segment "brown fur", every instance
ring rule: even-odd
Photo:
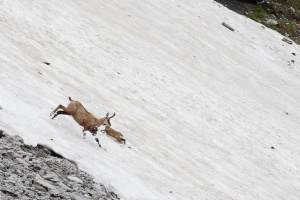
[[[108,135],[114,138],[120,143],[121,143],[122,145],[123,141],[125,146],[126,140],[122,138],[123,136],[120,132],[116,131],[113,129],[107,126],[106,126],[104,130],[101,130],[101,131],[106,133]]]
[[[69,97],[70,102],[67,107],[64,106],[60,104],[58,107],[54,109],[52,113],[49,115],[55,115],[51,118],[53,119],[58,115],[60,114],[71,115],[78,124],[84,128],[83,131],[89,131],[93,133],[94,136],[97,132],[97,127],[101,125],[106,125],[108,120],[109,120],[109,116],[108,118],[109,113],[107,113],[106,117],[101,118],[97,118],[93,116],[94,115],[87,111],[84,107],[79,101],[75,101],[73,100]],[[61,109],[63,110],[58,110]]]

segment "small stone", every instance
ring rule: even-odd
[[[42,196],[44,195],[40,192],[37,192],[38,196]]]
[[[83,198],[78,194],[70,194],[71,199],[74,200],[82,200]]]
[[[41,161],[37,159],[35,159],[31,161],[33,162],[31,163],[37,164],[35,165],[41,164]]]
[[[11,186],[15,186],[16,185],[15,181],[14,181],[10,179],[15,179],[12,177],[7,178],[10,180],[6,181],[6,184],[9,184]]]
[[[278,25],[279,24],[278,21],[277,21],[273,19],[269,19],[265,21],[267,22],[265,23],[272,25]]]
[[[18,169],[16,171],[15,169],[15,174],[20,175],[22,176],[22,172]]]
[[[35,172],[40,171],[42,169],[41,165],[39,166],[40,165],[35,165],[33,169],[34,169]]]
[[[38,172],[40,176],[46,175],[45,174],[45,170],[39,170],[39,172]]]
[[[29,185],[30,183],[29,179],[28,181],[27,179],[24,183],[25,185]]]
[[[231,26],[224,22],[223,21],[222,25],[232,31],[234,31],[234,30]]]
[[[272,145],[271,149],[275,149]]]
[[[44,180],[40,178],[36,178],[36,180],[35,178],[36,182],[46,188],[48,188],[54,190],[55,188],[55,187],[46,181],[44,181]]]
[[[34,192],[30,190],[27,190],[26,192],[27,196],[33,197],[34,196]]]
[[[286,38],[284,38],[281,40],[289,44],[293,44],[292,41],[291,41]]]
[[[24,143],[24,142],[23,138],[17,135],[16,135],[12,137],[13,139],[14,140],[20,143]]]
[[[31,174],[26,177],[30,179],[36,178],[35,177],[35,176]]]
[[[4,171],[4,175],[5,177],[9,177],[11,173],[3,170]]]
[[[290,7],[289,10],[293,13],[297,12],[296,11],[293,7]]]
[[[67,190],[71,190],[71,188],[64,184],[60,181],[55,183],[54,184],[58,186],[59,186],[60,189]]]
[[[0,169],[4,169],[5,167],[1,162],[0,165]]]
[[[83,183],[84,182],[80,179],[74,176],[67,176],[68,179],[75,182],[79,183]]]

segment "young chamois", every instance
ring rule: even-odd
[[[115,116],[115,114],[109,118],[108,119],[104,130],[100,130],[103,132],[104,132],[111,137],[115,138],[118,142],[122,144],[124,141],[124,146],[126,142],[126,140],[122,138],[123,136],[120,132],[116,131],[113,129],[111,127],[110,119]],[[97,139],[96,137],[96,140],[98,143]]]
[[[50,113],[50,117],[51,116],[53,115],[52,120],[56,117],[61,114],[66,115],[71,115],[77,123],[81,126],[83,126],[83,133],[84,137],[86,135],[84,131],[88,131],[92,133],[95,136],[97,134],[98,128],[101,124],[102,125],[106,126],[108,124],[108,120],[114,116],[114,114],[112,117],[108,117],[110,113],[107,113],[105,117],[101,118],[98,118],[94,117],[91,113],[87,111],[79,101],[75,101],[70,98],[72,97],[69,97],[70,102],[67,107],[66,107],[62,105],[61,104]],[[61,110],[57,111],[59,110],[57,109],[63,109]]]

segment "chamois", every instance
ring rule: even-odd
[[[88,131],[92,133],[95,136],[97,134],[98,128],[101,124],[102,125],[106,126],[108,124],[108,120],[114,116],[114,114],[112,117],[108,117],[110,113],[107,113],[105,117],[101,118],[97,118],[93,116],[94,115],[87,111],[79,101],[75,101],[70,98],[72,97],[69,97],[70,102],[67,107],[66,107],[62,105],[61,104],[50,113],[50,117],[51,116],[53,115],[52,120],[56,117],[61,114],[66,115],[71,115],[78,124],[84,128],[83,133],[84,137],[86,135],[84,131]],[[61,110],[57,111],[59,110],[57,109],[63,109]]]
[[[124,136],[121,133],[115,130],[110,127],[111,126],[110,119],[116,115],[114,113],[114,115],[109,118],[108,118],[106,126],[105,124],[105,129],[100,131],[104,132],[111,137],[115,138],[119,143],[125,142],[124,143],[125,146],[126,140],[122,138]],[[96,140],[98,143],[97,139],[96,137]]]

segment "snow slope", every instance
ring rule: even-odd
[[[27,144],[35,145],[39,143],[50,147],[65,157],[75,161],[84,170],[115,191],[124,199],[137,200],[148,199],[300,199],[300,145],[300,73],[299,66],[300,47],[294,44],[290,45],[281,41],[283,36],[225,8],[211,0],[137,1],[133,0],[115,1],[88,0],[84,1],[60,0],[0,0],[0,92],[0,128],[8,133],[21,135]],[[113,128],[122,132],[127,142],[124,147],[102,133],[98,133],[99,141],[106,150],[100,149],[89,133],[84,141],[80,128],[70,116],[58,116],[53,122],[48,115],[58,104],[67,105],[69,96],[82,102],[87,109],[100,118],[108,112],[117,114],[112,121]],[[223,21],[235,28],[233,32],[222,26]],[[47,65],[42,62],[52,63]]]

